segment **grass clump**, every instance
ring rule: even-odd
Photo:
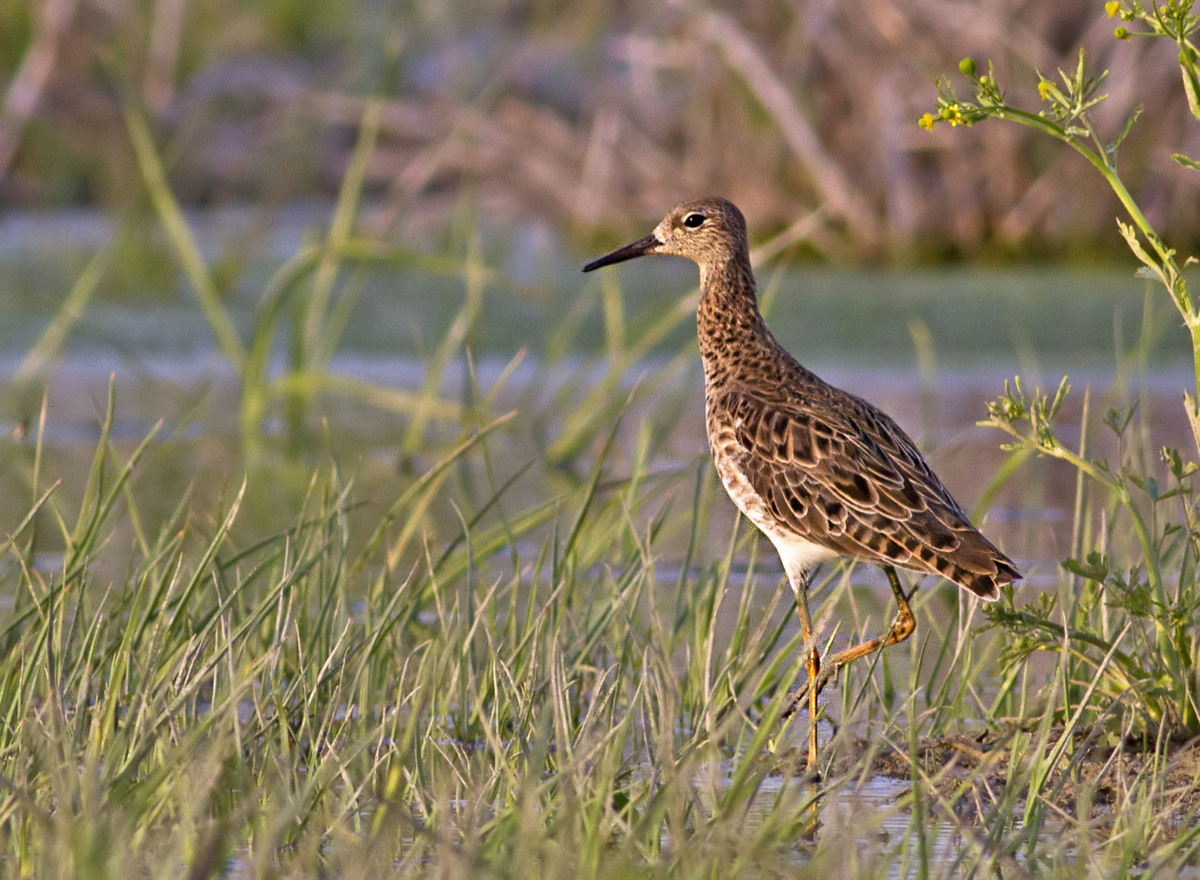
[[[751,760],[726,771],[733,754],[758,755],[777,726],[784,693],[764,704],[789,657],[778,614],[759,620],[748,591],[736,602],[734,643],[715,636],[716,619],[730,600],[729,565],[738,537],[721,560],[697,559],[699,583],[686,575],[666,591],[656,578],[653,549],[667,510],[650,510],[644,531],[637,524],[653,495],[644,491],[645,460],[633,462],[632,478],[602,488],[607,457],[552,516],[538,510],[489,523],[464,519],[461,537],[400,573],[387,564],[388,542],[374,542],[359,554],[350,549],[352,489],[332,463],[319,471],[294,522],[283,531],[245,546],[233,534],[249,484],[230,493],[209,530],[188,519],[186,504],[135,552],[126,580],[106,583],[96,572],[119,523],[139,517],[135,474],[146,443],[123,455],[110,438],[111,419],[102,435],[83,503],[75,519],[46,492],[9,543],[2,594],[11,598],[0,668],[0,866],[20,876],[188,875],[424,874],[433,867],[452,876],[618,876],[673,865],[688,876],[733,856],[753,866],[784,864],[807,822],[804,796],[785,798],[747,834],[741,820],[771,765]],[[421,516],[423,495],[445,489],[430,476],[469,462],[491,439],[484,428],[433,466],[385,518],[386,530],[404,529],[406,515]],[[57,529],[67,549],[57,565],[38,559],[45,529]],[[746,712],[764,708],[768,725],[753,725]],[[505,533],[504,553],[494,553],[492,528]]]

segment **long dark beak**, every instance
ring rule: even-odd
[[[661,244],[655,236],[651,234],[626,245],[585,265],[581,271],[589,272],[599,268],[642,256]]]

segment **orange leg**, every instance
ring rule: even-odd
[[[790,712],[794,710],[807,693],[810,713],[814,716],[818,693],[838,671],[844,665],[887,647],[904,641],[912,635],[916,627],[915,618],[895,568],[891,566],[882,566],[898,604],[898,614],[890,629],[883,635],[841,651],[826,659],[821,665],[814,646],[807,666],[809,670],[809,682],[806,689],[799,692],[794,696]],[[815,726],[810,747],[810,766],[815,757]],[[802,626],[808,615],[806,606],[801,614]]]
[[[915,630],[916,622],[894,566],[883,566],[898,604],[898,614],[890,629],[885,634],[858,645],[839,652],[829,659],[825,676],[820,682],[821,686],[844,665],[886,647],[905,641]]]
[[[817,755],[817,721],[819,689],[817,683],[819,679],[821,664],[817,649],[814,645],[810,650],[806,665],[809,680],[808,693],[809,729],[809,739],[807,761],[807,769],[811,772],[816,773]]]
[[[807,768],[809,772],[816,773],[817,761],[817,716],[820,685],[821,662],[818,650],[814,642],[814,633],[808,603],[806,573],[789,571],[788,576],[795,595],[797,611],[799,615],[804,646],[808,656],[805,663],[808,680],[809,735],[808,739]],[[790,715],[798,704],[800,698],[798,694],[784,714]]]

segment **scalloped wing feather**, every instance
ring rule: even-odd
[[[902,429],[889,417],[861,399],[832,389],[815,406],[768,400],[746,389],[732,388],[718,395],[709,405],[710,437],[725,448],[713,452],[739,473],[763,504],[769,518],[804,541],[827,548],[834,554],[872,563],[891,564],[919,572],[940,575],[989,600],[998,597],[998,586],[1021,577],[1013,563],[972,526],[960,505],[954,500]]]

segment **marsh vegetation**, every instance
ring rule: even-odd
[[[1194,497],[1199,322],[1182,247],[1195,230],[1173,209],[1192,189],[1186,162],[1146,187],[1162,199],[1125,230],[1148,278],[1132,278],[1132,259],[1120,272],[927,270],[923,275],[797,268],[780,259],[796,248],[881,258],[927,239],[995,254],[1033,234],[1033,247],[1095,249],[1123,194],[1107,206],[1012,214],[1015,227],[995,223],[1011,193],[1078,190],[1075,172],[1099,170],[1137,205],[1139,190],[1109,172],[1107,144],[1123,131],[1092,102],[1099,54],[1040,81],[1018,62],[967,64],[939,94],[827,56],[870,25],[944,72],[963,51],[936,52],[918,5],[870,18],[819,5],[794,16],[752,8],[743,19],[678,11],[624,29],[575,7],[527,11],[522,39],[542,51],[570,28],[613,38],[628,50],[624,75],[650,91],[603,89],[590,124],[503,81],[463,77],[437,99],[361,101],[332,90],[309,103],[353,136],[308,140],[304,155],[332,158],[328,203],[293,201],[259,172],[199,160],[217,128],[172,127],[176,75],[201,69],[227,44],[180,42],[178,57],[146,36],[170,31],[170,1],[116,41],[103,27],[78,36],[105,45],[109,75],[136,86],[101,137],[77,142],[81,166],[32,145],[77,111],[55,103],[22,135],[6,186],[26,200],[94,185],[109,222],[72,225],[55,241],[9,221],[0,345],[12,367],[4,398],[0,559],[0,872],[19,877],[1187,876],[1200,862],[1197,546]],[[539,223],[567,215],[594,229],[657,215],[679,195],[671,187],[741,189],[747,177],[771,182],[749,194],[747,212],[765,219],[755,238],[764,307],[781,338],[810,364],[895,413],[1031,578],[987,616],[944,584],[919,591],[917,638],[840,679],[821,725],[823,774],[819,785],[796,774],[807,719],[781,717],[801,657],[789,592],[770,548],[736,518],[710,472],[700,417],[690,274],[651,273],[645,289],[621,289],[613,276],[583,283],[568,241]],[[821,99],[856,107],[855,98],[887,81],[900,142],[925,137],[915,121],[925,109],[939,156],[962,173],[905,191],[905,166],[865,159],[857,205],[839,214],[837,198],[779,170],[802,159],[786,107],[763,100],[793,80]],[[362,10],[357,39],[377,41],[361,63],[400,81],[441,64],[458,21],[418,8],[400,46],[379,48],[381,10]],[[843,567],[822,572],[820,620],[835,643],[877,631],[888,608],[876,575]],[[346,24],[299,7],[246,13],[242,40],[326,47]],[[1008,18],[971,39],[1021,55],[1115,26],[1096,14],[1069,27],[1042,3],[1028,25],[1051,36],[1017,41]],[[1149,109],[1121,147],[1137,174],[1186,113],[1186,87]],[[1075,169],[1001,123],[1020,105],[1042,133],[1088,146],[1103,165]],[[13,4],[25,52],[115,9],[47,1],[68,14],[58,32]],[[824,144],[877,143],[821,113]],[[1024,100],[996,92],[1006,63],[1031,79]],[[951,122],[987,123],[954,159]],[[554,141],[503,149],[505,125]],[[1115,6],[1123,27],[1153,29],[1143,9]],[[517,26],[486,38],[473,59],[511,45]],[[198,211],[196,200],[249,198],[251,207]],[[825,219],[799,219],[787,198],[820,204]],[[920,191],[923,208],[904,226],[901,195]],[[180,34],[213,34],[208,18],[179,19]],[[754,135],[754,146],[709,137],[715,129]],[[64,63],[44,96],[80,71]]]

